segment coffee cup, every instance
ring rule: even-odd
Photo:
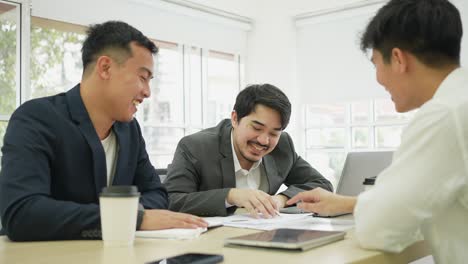
[[[140,194],[136,186],[121,186],[114,186],[104,187],[100,195],[100,210],[101,220],[102,238],[105,246],[132,246],[135,238],[138,206]]]

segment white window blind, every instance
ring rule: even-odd
[[[371,63],[364,53],[360,52],[359,45],[360,36],[370,18],[383,3],[381,3],[341,10],[325,14],[314,14],[310,16],[305,15],[296,17],[297,35],[298,83],[303,103],[315,103],[347,101],[387,97],[384,91],[375,80],[375,72]]]

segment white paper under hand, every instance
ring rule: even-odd
[[[178,228],[175,228],[171,229],[156,230],[146,231],[136,231],[136,237],[145,238],[151,238],[174,239],[178,239],[183,240],[196,238],[200,236],[200,234],[201,234],[207,230],[206,228],[186,229]]]

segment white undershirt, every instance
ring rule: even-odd
[[[110,186],[111,185],[113,180],[113,176],[115,172],[115,168],[117,156],[117,151],[118,146],[114,132],[113,133],[112,129],[107,138],[106,138],[100,141],[103,147],[106,158],[106,165],[107,181],[107,185]]]

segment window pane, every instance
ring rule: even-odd
[[[324,128],[322,129],[307,129],[306,134],[307,148],[320,147],[344,147],[346,140],[346,133],[344,128]]]
[[[29,98],[34,98],[47,96],[67,91],[79,83],[82,73],[81,46],[85,38],[84,27],[45,19],[32,17],[31,24],[31,94]]]
[[[369,136],[369,128],[367,127],[353,127],[352,130],[352,148],[369,148],[370,143]]]
[[[236,55],[213,51],[209,51],[207,61],[207,95],[206,116],[207,117],[206,126],[212,126],[216,124],[221,120],[225,118],[229,118],[235,102],[235,99],[239,91],[239,67],[235,56]]]
[[[376,100],[374,105],[375,109],[375,121],[378,123],[401,122],[407,122],[410,120],[414,113],[414,111],[413,111],[406,113],[400,113],[396,112],[394,105],[394,103],[390,100]]]
[[[193,134],[202,130],[201,128],[189,128],[187,129],[186,130],[186,134],[184,135],[189,135]]]
[[[326,178],[331,182],[335,190],[337,186],[341,175],[341,174],[346,156],[346,154],[344,151],[336,152],[328,152],[308,151],[307,153],[306,160]]]
[[[184,123],[184,102],[183,79],[183,68],[182,53],[178,44],[166,42],[156,41],[159,51],[154,59],[155,63],[155,76],[151,84],[151,89],[152,93],[150,98],[144,100],[142,111],[136,116],[145,123],[160,125],[163,124],[177,124],[179,125]]]
[[[371,121],[370,114],[370,106],[369,102],[356,102],[351,104],[351,122],[355,124],[357,123],[360,124],[366,124],[370,122]]]
[[[159,168],[163,169],[168,167],[168,165],[172,162],[173,158],[173,154],[169,154],[171,155],[150,155],[150,160],[152,164],[155,168]]]
[[[317,126],[321,126],[342,125],[348,123],[348,113],[346,104],[325,104],[321,105],[306,105],[306,127]]]
[[[387,126],[383,127],[377,127],[375,128],[376,140],[376,147],[379,148],[397,148],[400,144],[401,139],[401,135],[403,127],[401,126]]]
[[[0,150],[1,148],[2,147],[4,142],[3,141],[6,130],[8,123],[7,121],[0,121]],[[1,151],[0,153],[0,157],[2,155]]]
[[[201,49],[199,48],[192,47],[188,49],[189,69],[187,73],[189,76],[189,93],[190,95],[187,99],[189,105],[190,113],[189,111],[190,119],[190,125],[195,126],[203,126],[202,113],[202,105],[203,101],[202,96],[202,84]]]
[[[154,157],[159,156],[157,157],[171,156],[171,160],[176,148],[178,142],[184,135],[184,128],[158,127],[151,127],[147,126],[143,128],[143,136],[145,140],[147,152],[149,153],[149,155]],[[164,168],[168,164],[164,159],[166,158],[159,158],[152,165],[159,168]],[[165,163],[158,163],[162,161]]]
[[[19,73],[17,71],[19,60],[19,51],[18,42],[19,34],[17,21],[19,20],[19,11],[17,6],[4,3],[0,3],[0,96],[0,115],[11,115],[16,107],[16,92],[17,78],[19,78]]]

